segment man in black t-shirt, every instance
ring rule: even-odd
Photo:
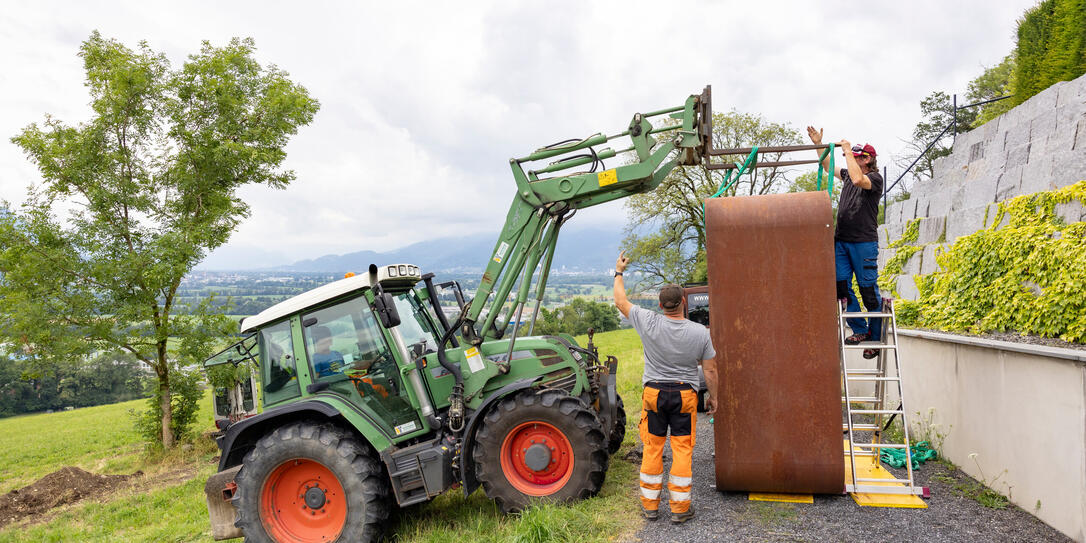
[[[878,272],[878,247],[877,218],[879,201],[883,193],[884,181],[877,168],[877,153],[871,144],[852,146],[848,140],[842,140],[839,144],[844,152],[847,167],[840,170],[841,187],[835,234],[835,259],[837,296],[848,312],[859,312],[860,307],[851,284],[854,275],[858,285],[864,306],[868,311],[880,311],[881,299],[877,286]],[[847,319],[853,334],[844,340],[846,344],[855,345],[867,340],[879,341],[881,332],[881,319]],[[822,130],[809,126],[808,133],[812,143],[822,144]],[[874,358],[878,352],[873,349],[864,349],[863,358]],[[823,167],[829,170],[829,157],[823,160]]]

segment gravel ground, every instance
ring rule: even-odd
[[[917,483],[931,488],[932,496],[926,509],[860,507],[847,495],[834,496],[816,495],[814,504],[792,504],[749,501],[746,493],[721,493],[714,489],[713,434],[707,416],[699,415],[694,456],[694,477],[693,502],[697,516],[683,525],[672,525],[667,507],[666,483],[662,498],[660,520],[648,523],[634,535],[634,541],[659,542],[741,541],[748,542],[863,541],[867,542],[902,541],[974,542],[981,541],[1047,542],[1071,540],[1013,504],[1002,510],[989,509],[963,494],[957,487],[974,482],[962,472],[937,462],[929,462],[914,472]],[[665,473],[671,463],[665,461]]]

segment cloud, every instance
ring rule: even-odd
[[[89,115],[78,46],[94,28],[133,47],[143,38],[178,66],[206,40],[220,45],[233,36],[253,36],[260,60],[285,69],[323,103],[318,117],[289,143],[287,165],[298,177],[285,191],[250,186],[242,192],[253,213],[216,257],[232,254],[263,260],[284,254],[290,260],[368,249],[384,251],[433,237],[499,231],[514,190],[507,160],[560,139],[623,131],[633,113],[680,104],[689,95],[712,83],[716,109],[760,113],[772,121],[825,126],[828,137],[873,142],[888,159],[901,149],[918,117],[918,102],[933,90],[963,93],[967,82],[1012,50],[1015,21],[1034,1],[989,3],[976,0],[947,9],[939,1],[864,5],[808,2],[746,3],[577,2],[565,0],[542,4],[488,1],[471,3],[377,3],[209,2],[166,4],[143,2],[70,2],[63,6],[26,3],[9,7],[0,25],[0,45],[5,51],[0,77],[0,199],[21,202],[38,172],[6,138],[48,112],[69,123]],[[622,225],[623,209],[619,201],[577,214],[579,225]]]

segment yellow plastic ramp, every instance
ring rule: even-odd
[[[918,496],[909,494],[850,493],[857,505],[872,507],[919,508],[928,508],[927,504]],[[858,478],[896,479],[896,477],[877,462],[869,457],[865,457],[857,461],[856,474]],[[851,462],[848,454],[844,456],[845,466],[845,484],[852,484]],[[884,483],[870,482],[867,485],[905,487],[905,484],[888,481]],[[846,439],[844,445],[846,453],[851,443]],[[855,451],[863,451],[861,447],[856,447]]]
[[[748,496],[749,501],[762,501],[773,502],[796,503],[814,504],[813,494],[798,494],[776,493],[757,493],[751,492]]]

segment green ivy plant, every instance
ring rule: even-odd
[[[898,302],[898,317],[901,324],[951,331],[978,333],[990,331],[1014,331],[1077,342],[1086,342],[1086,222],[1066,224],[1054,212],[1058,204],[1076,201],[1086,206],[1086,180],[1058,190],[1021,196],[1001,203],[987,228],[958,239],[956,243],[936,256],[941,272],[915,277],[920,296],[916,302]],[[888,280],[901,266],[919,248],[900,244],[900,249],[882,273]],[[910,253],[904,258],[902,248]]]
[[[901,238],[889,244],[889,248],[896,248],[903,247],[916,242],[919,238],[919,225],[922,218],[916,218],[908,221]]]
[[[895,298],[899,298],[896,289],[896,276],[901,274],[904,266],[913,255],[924,248],[921,246],[904,245],[898,247],[893,257],[888,260],[885,267],[880,273],[878,281],[878,285],[882,290],[892,292]]]

